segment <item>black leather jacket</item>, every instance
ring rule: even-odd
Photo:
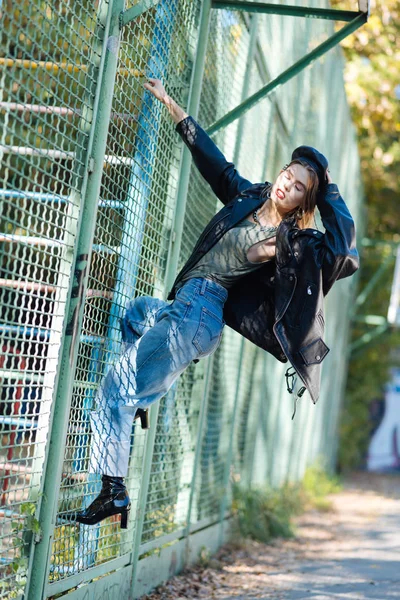
[[[335,184],[329,184],[324,198],[317,203],[326,233],[313,229],[299,229],[294,218],[289,218],[282,221],[278,228],[276,238],[276,258],[241,279],[230,289],[224,308],[224,317],[226,324],[283,362],[289,361],[303,384],[298,393],[299,398],[307,388],[314,404],[319,396],[321,363],[329,351],[323,340],[324,326],[323,299],[336,280],[352,275],[360,265],[355,243],[354,222]],[[171,301],[174,297],[180,280],[217,241],[230,229],[264,203],[261,193],[266,183],[252,185],[249,181],[240,176],[233,164],[228,162],[211,139],[191,116],[177,125],[177,130],[190,150],[196,165],[217,196],[225,206],[213,217],[199,238],[190,257],[178,275],[168,296]],[[289,381],[291,374],[289,368],[287,374],[288,390],[292,391]]]

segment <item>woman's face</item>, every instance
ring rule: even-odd
[[[309,182],[310,174],[306,168],[299,164],[295,163],[290,165],[287,169],[282,171],[273,185],[271,192],[271,198],[278,212],[282,214],[288,213],[299,206],[303,206],[303,203]]]

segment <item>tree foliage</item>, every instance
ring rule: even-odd
[[[399,208],[400,168],[400,0],[372,0],[369,22],[343,41],[342,45],[346,60],[345,75],[346,89],[353,119],[357,129],[362,175],[365,189],[366,211],[365,236],[374,241],[400,242],[400,212]],[[393,349],[400,344],[400,334],[394,330],[375,340],[374,344],[350,358],[346,403],[341,425],[341,447],[338,461],[343,469],[363,465],[369,441],[369,433],[372,427],[369,414],[370,401],[382,395],[394,353]],[[359,313],[386,316],[390,295],[394,264],[394,258]],[[389,246],[373,245],[362,250],[360,286],[362,290],[388,255],[394,251]],[[353,340],[359,338],[370,326],[355,323],[353,327]],[[354,3],[333,1],[334,8],[354,9]]]

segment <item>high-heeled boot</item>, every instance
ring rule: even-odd
[[[121,514],[121,529],[127,529],[128,515],[131,506],[129,497],[122,477],[117,477],[102,475],[102,488],[99,495],[95,499],[88,507],[76,515],[76,521],[83,524],[89,525],[93,525],[112,515]]]
[[[139,419],[140,419],[141,427],[143,429],[150,429],[149,411],[148,409],[144,409],[138,408],[135,415],[134,420]]]

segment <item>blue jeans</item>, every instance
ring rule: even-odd
[[[97,409],[90,414],[92,433],[92,440],[89,471],[115,476],[125,477],[128,470],[132,425],[137,408],[145,408],[166,394],[176,379],[194,359],[206,357],[215,351],[220,343],[224,326],[223,307],[227,297],[227,290],[211,280],[203,278],[194,278],[187,281],[178,291],[172,304],[150,297],[139,297],[129,302],[121,326],[125,346],[119,360],[108,372],[101,384],[96,397]]]

